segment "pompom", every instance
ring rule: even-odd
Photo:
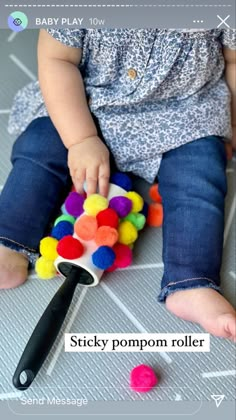
[[[64,214],[60,216],[55,220],[54,225],[55,227],[59,222],[63,221],[66,221],[71,223],[74,224],[75,220],[75,218],[73,216]]]
[[[108,226],[112,227],[116,229],[118,227],[119,219],[118,215],[117,214],[114,209],[108,208],[107,209],[100,211],[96,216],[98,224],[98,227],[103,226]]]
[[[92,261],[94,265],[100,269],[105,270],[112,266],[115,260],[115,252],[110,247],[106,246],[100,246],[92,255]]]
[[[60,256],[67,259],[76,259],[82,256],[84,252],[84,248],[82,244],[78,239],[74,238],[71,236],[66,236],[60,240],[57,246],[57,251]]]
[[[140,212],[142,210],[144,202],[143,198],[137,193],[134,191],[129,191],[124,195],[132,201],[132,207],[131,211],[135,213],[138,212]]]
[[[83,213],[83,209],[84,199],[83,195],[79,194],[76,192],[70,192],[65,202],[65,208],[68,213],[73,216],[77,218],[78,217]]]
[[[132,264],[132,252],[129,246],[119,243],[118,243],[113,246],[113,250],[114,250],[116,256],[114,264],[117,268],[124,268]]]
[[[148,203],[144,201],[143,207],[141,211],[139,213],[144,215],[147,220],[148,210]]]
[[[108,206],[108,199],[98,194],[91,194],[84,202],[83,208],[86,213],[92,216],[96,216],[99,212],[107,208]]]
[[[123,244],[128,245],[132,243],[137,239],[138,235],[137,230],[130,221],[122,221],[119,225],[118,229],[119,237],[118,242],[122,243]]]
[[[163,208],[162,204],[158,203],[151,203],[149,206],[148,212],[147,223],[150,226],[154,227],[158,227],[162,226],[163,220]]]
[[[71,235],[73,234],[74,228],[73,224],[67,221],[61,221],[55,226],[54,226],[51,233],[52,237],[56,238],[58,240],[62,239],[64,236]]]
[[[157,385],[158,381],[158,380],[154,371],[151,367],[147,365],[142,364],[138,366],[134,368],[133,368],[130,374],[130,388],[135,391],[140,392],[147,392],[149,391]]]
[[[95,239],[94,237],[95,242],[98,246],[102,246],[103,245],[112,247],[117,241],[118,239],[118,233],[116,229],[109,226],[102,226],[100,227],[99,227],[95,235]]]
[[[118,186],[119,186],[127,191],[130,191],[132,188],[132,181],[130,177],[126,174],[121,172],[115,172],[110,178],[110,182]]]
[[[74,229],[75,233],[82,239],[87,241],[92,240],[95,236],[98,226],[96,217],[85,214],[84,214],[75,222]]]
[[[40,279],[47,280],[55,277],[56,275],[56,269],[52,260],[48,260],[48,259],[42,256],[36,260],[35,266],[35,270],[37,274]]]
[[[118,266],[117,268],[114,262],[113,265],[106,269],[105,271],[108,272],[112,272],[116,270],[117,270]]]
[[[122,218],[126,216],[131,210],[132,206],[132,202],[129,198],[122,196],[118,196],[111,198],[111,200],[109,202],[109,208],[113,209],[118,215],[118,216]]]
[[[149,195],[151,199],[155,202],[162,203],[162,198],[159,192],[158,186],[157,182],[156,184],[153,184],[149,189]]]
[[[40,242],[40,244],[39,249],[42,256],[47,259],[52,261],[56,259],[58,257],[57,248],[58,240],[52,237],[48,237],[50,236],[43,238]]]
[[[63,215],[69,215],[68,211],[66,210],[65,203],[61,206],[61,211]]]
[[[146,222],[146,219],[144,215],[140,213],[130,213],[123,219],[129,221],[135,226],[138,231],[143,229],[144,226]]]

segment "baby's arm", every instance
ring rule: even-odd
[[[236,50],[232,50],[224,47],[223,51],[225,60],[225,75],[228,86],[231,92],[231,108],[232,122],[233,134],[232,145],[235,150],[236,150]]]
[[[100,193],[106,195],[107,193],[109,174],[109,154],[108,150],[97,134],[97,130],[88,106],[83,82],[81,74],[78,68],[81,58],[82,48],[76,48],[68,47],[56,40],[44,30],[40,31],[38,46],[38,73],[40,86],[48,112],[63,142],[68,149],[68,164],[73,181],[78,191],[82,191],[83,182],[86,180],[88,193],[95,193],[99,181],[99,189]]]

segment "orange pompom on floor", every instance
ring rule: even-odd
[[[149,191],[149,195],[151,199],[155,202],[160,203],[162,203],[162,198],[159,192],[158,188],[158,184],[156,184],[158,183],[154,184],[150,187]]]
[[[147,223],[149,226],[156,227],[161,227],[163,222],[163,208],[162,204],[156,202],[154,203],[149,204],[148,210]]]

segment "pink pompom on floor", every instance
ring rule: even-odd
[[[158,380],[154,371],[151,367],[147,365],[141,364],[132,369],[131,373],[130,374],[130,388],[135,391],[140,392],[147,392],[157,385],[158,381]]]

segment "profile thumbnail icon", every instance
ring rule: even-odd
[[[19,32],[22,31],[27,28],[28,24],[28,19],[24,12],[15,12],[11,13],[8,18],[8,24],[9,28],[15,32]]]

